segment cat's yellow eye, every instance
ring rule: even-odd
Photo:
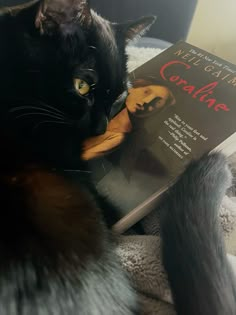
[[[75,78],[74,81],[74,86],[76,91],[81,95],[85,95],[89,93],[90,89],[90,85],[85,81],[81,79],[77,78]]]

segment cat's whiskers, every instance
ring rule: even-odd
[[[44,102],[38,101],[38,104],[36,103],[35,105],[40,105],[38,106],[45,107],[47,109],[57,112],[58,114],[62,114],[64,117],[65,113],[64,112],[55,107],[51,105],[48,105],[48,104]]]
[[[51,114],[55,116],[56,117],[61,118],[65,118],[65,115],[62,114],[55,111],[40,107],[32,106],[20,106],[12,108],[9,112],[12,113],[22,111],[24,111],[28,109],[34,109],[38,111],[45,112],[49,114]]]
[[[89,48],[95,50],[97,50],[97,47],[90,45]]]
[[[86,71],[95,72],[95,70],[90,68],[86,68],[88,69],[81,69],[82,71]]]
[[[30,113],[26,113],[19,115],[14,118],[16,120],[24,118],[30,118],[35,116],[38,117],[43,116],[55,119],[57,121],[66,121],[65,118],[58,117],[54,115],[48,113],[36,112],[28,112]]]
[[[37,106],[41,108],[45,108],[56,112],[60,114],[65,115],[65,113],[57,108],[51,105],[49,105],[45,102],[44,101],[39,99],[35,99],[27,98],[28,99],[18,100],[14,102],[18,102],[22,105],[19,106]]]
[[[36,130],[41,126],[47,124],[59,124],[71,126],[72,124],[70,122],[64,121],[58,121],[48,120],[44,120],[40,122],[39,122],[33,127],[32,131],[34,134]]]
[[[57,108],[51,105],[49,105],[46,103],[42,102],[38,100],[37,99],[38,104],[36,102],[36,105],[38,105],[42,106],[57,112],[63,115],[65,115],[65,113]]]

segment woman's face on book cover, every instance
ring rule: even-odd
[[[158,85],[148,85],[146,86],[134,87],[129,90],[129,94],[126,100],[126,105],[130,113],[134,114],[136,116],[141,117],[145,117],[150,115],[157,111],[160,111],[163,107],[167,105],[171,105],[175,104],[175,100],[173,95],[171,91],[167,87]]]

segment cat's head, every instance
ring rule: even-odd
[[[12,91],[15,101],[11,103],[9,113],[14,125],[26,135],[32,137],[34,145],[39,152],[43,152],[52,162],[76,160],[80,151],[81,143],[87,136],[104,133],[107,122],[121,107],[127,94],[127,76],[125,47],[130,40],[146,31],[154,21],[154,17],[144,17],[139,20],[121,24],[112,23],[107,21],[90,9],[88,0],[45,0],[33,4],[9,17],[8,28],[12,36],[10,46],[15,54],[11,61],[11,68],[14,72],[14,77],[10,75],[9,68],[7,75]],[[6,83],[7,94],[9,87]]]

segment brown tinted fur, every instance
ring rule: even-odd
[[[100,250],[103,233],[100,223],[100,216],[99,212],[95,206],[80,187],[75,187],[71,184],[67,183],[65,179],[55,173],[33,166],[17,172],[13,175],[4,177],[8,184],[14,190],[19,191],[21,196],[25,201],[27,209],[30,209],[29,217],[33,224],[48,242],[50,240],[50,246],[55,246],[66,251],[79,249],[81,257],[91,254],[97,255]]]

